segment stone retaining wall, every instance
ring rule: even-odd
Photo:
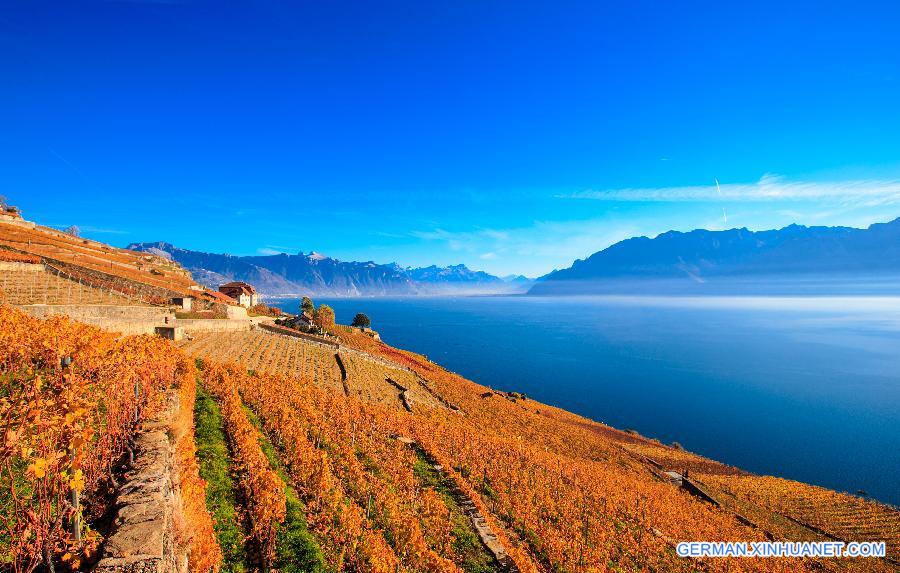
[[[186,333],[205,332],[219,332],[242,331],[248,331],[258,326],[269,324],[273,319],[269,317],[253,317],[242,319],[177,319],[174,325],[183,328]]]
[[[338,350],[341,349],[341,345],[335,342],[330,341],[320,336],[304,333],[294,329],[270,323],[260,324],[260,327],[275,334],[302,339],[331,348]]]
[[[21,271],[44,272],[46,269],[45,265],[41,263],[31,263],[7,261],[0,261],[0,271]]]
[[[24,305],[17,307],[36,318],[45,318],[56,315],[65,315],[75,320],[125,335],[138,334],[153,334],[156,326],[160,326],[174,321],[174,314],[166,308],[143,306],[86,305]]]
[[[181,512],[181,499],[178,489],[174,439],[170,435],[169,428],[176,418],[179,408],[177,393],[173,391],[168,394],[168,407],[157,420],[146,424],[135,440],[135,461],[117,495],[117,514],[114,525],[114,533],[104,541],[101,558],[94,573],[188,573],[187,552],[175,542],[175,523],[183,520]]]
[[[164,317],[169,316],[171,321],[175,316],[169,309],[149,306],[97,305],[23,305],[18,307],[34,317],[43,318],[54,315],[64,314],[77,321],[104,320],[153,321],[156,325],[166,322]]]

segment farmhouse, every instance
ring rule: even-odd
[[[220,286],[218,290],[222,293],[235,300],[242,306],[249,308],[258,304],[258,295],[256,289],[250,284],[240,281],[234,281]]]

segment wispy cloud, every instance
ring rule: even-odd
[[[603,190],[588,190],[557,196],[562,198],[628,202],[655,201],[659,202],[724,200],[729,201],[825,201],[860,207],[900,204],[900,180],[887,180],[875,179],[832,181],[792,181],[776,175],[767,174],[755,183],[722,183],[718,190],[714,179],[707,185],[642,188],[627,188]]]
[[[373,234],[380,237],[399,239],[406,238],[407,235],[401,233],[382,231],[377,231]]]
[[[491,270],[502,273],[515,272],[539,276],[557,266],[567,266],[576,258],[583,257],[615,242],[639,234],[645,230],[634,223],[626,224],[614,224],[607,220],[573,220],[569,221],[536,221],[528,226],[503,229],[480,229],[461,231],[451,231],[440,228],[424,231],[413,231],[408,235],[423,240],[442,244],[445,248],[471,260],[476,258],[490,264]]]

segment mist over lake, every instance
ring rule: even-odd
[[[900,334],[900,297],[733,297],[599,296],[595,297],[507,297],[315,299],[334,307],[339,322],[349,323],[357,312],[365,312],[386,343],[418,352],[480,384],[515,391],[623,429],[633,429],[667,443],[677,441],[690,450],[756,473],[775,475],[849,492],[861,490],[882,501],[900,504]],[[272,301],[285,310],[296,313],[298,300]]]

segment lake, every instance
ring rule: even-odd
[[[386,343],[420,353],[480,384],[517,392],[623,429],[633,429],[667,443],[677,441],[689,450],[753,472],[780,476],[850,492],[861,490],[882,501],[900,503],[900,297],[500,297],[315,299],[333,306],[339,322],[349,323],[357,312],[365,312]],[[297,312],[297,300],[272,301],[289,312]]]

